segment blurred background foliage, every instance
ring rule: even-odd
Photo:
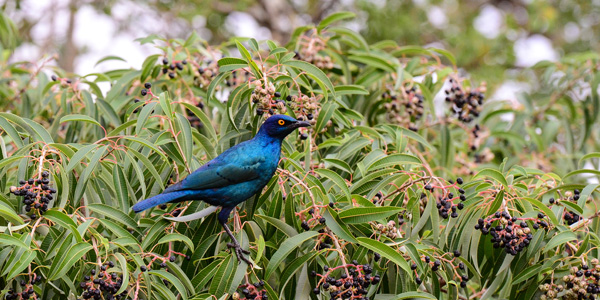
[[[41,299],[76,298],[98,284],[85,278],[106,271],[112,288],[101,293],[136,299],[225,299],[252,298],[244,289],[275,299],[339,299],[331,285],[356,279],[370,283],[351,292],[369,299],[576,299],[579,292],[598,294],[600,230],[598,207],[599,170],[600,60],[597,50],[598,2],[544,1],[519,2],[283,1],[171,1],[57,1],[5,1],[0,16],[0,179],[0,297],[19,300],[27,290]],[[263,194],[246,202],[231,220],[236,233],[258,268],[249,268],[228,251],[214,215],[182,224],[167,218],[205,208],[205,203],[171,204],[137,215],[129,211],[133,203],[155,194],[231,146],[253,136],[265,116],[282,112],[311,121],[314,126],[286,139],[279,170]],[[38,198],[37,190],[48,183],[57,192]],[[505,234],[514,234],[516,243],[509,245]],[[80,44],[87,35],[94,43]],[[336,280],[325,288],[328,275]],[[88,54],[103,53],[95,60]]]
[[[384,40],[394,40],[400,45],[430,45],[448,50],[456,56],[457,64],[482,81],[487,81],[492,92],[506,80],[517,79],[533,84],[535,80],[519,72],[521,67],[530,66],[543,59],[558,59],[568,53],[600,50],[600,2],[596,0],[588,1],[566,0],[463,1],[449,0],[422,0],[406,1],[384,0],[369,1],[363,0],[264,0],[218,1],[203,0],[181,1],[155,0],[145,1],[114,1],[98,0],[76,1],[62,0],[42,1],[20,0],[0,0],[2,9],[15,21],[21,39],[17,42],[28,49],[38,47],[48,54],[54,51],[60,55],[59,66],[68,71],[75,71],[74,64],[78,57],[92,51],[96,45],[77,40],[76,28],[86,20],[76,16],[98,16],[97,27],[102,27],[101,19],[108,17],[114,30],[113,36],[144,36],[152,33],[169,38],[186,38],[191,31],[196,31],[211,44],[221,43],[233,36],[246,36],[258,39],[270,39],[286,44],[294,27],[319,22],[328,13],[343,10],[356,12],[357,18],[348,26],[364,35],[367,42],[372,43]],[[93,22],[85,22],[85,28],[94,27]],[[87,12],[92,7],[94,14]],[[148,25],[149,20],[157,25]],[[90,28],[91,33],[99,29]]]

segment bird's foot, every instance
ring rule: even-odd
[[[235,252],[239,262],[243,261],[247,263],[249,266],[253,266],[253,264],[246,258],[244,254],[250,254],[250,251],[242,249],[241,245],[240,245],[237,243],[228,243],[227,246],[229,248],[234,248],[235,250]]]

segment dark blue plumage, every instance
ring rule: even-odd
[[[275,172],[280,158],[282,140],[297,128],[311,126],[308,122],[298,121],[291,117],[284,115],[274,115],[266,120],[255,137],[232,147],[204,165],[179,182],[167,188],[160,194],[140,202],[133,206],[133,212],[139,212],[164,203],[191,200],[202,200],[214,206],[222,206],[218,218],[221,223],[234,242],[231,247],[236,249],[238,258],[250,263],[241,253],[247,251],[243,251],[226,224],[229,214],[235,206],[260,192],[269,181]]]

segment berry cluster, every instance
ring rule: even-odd
[[[317,283],[317,287],[313,288],[313,293],[317,295],[323,292],[329,292],[331,299],[352,299],[367,300],[367,289],[371,284],[376,285],[382,280],[378,274],[373,275],[373,270],[371,266],[367,264],[359,266],[358,261],[354,260],[351,264],[343,265],[331,268],[325,265],[323,269],[324,273],[320,274],[315,271],[311,271],[311,276],[320,278]],[[343,271],[337,278],[332,276],[332,272],[339,269],[347,269],[348,272]]]
[[[255,80],[250,84],[255,87],[251,95],[251,100],[256,106],[256,111],[257,115],[265,115],[266,118],[277,113],[283,114],[287,112],[286,103],[281,99],[281,93],[276,91],[274,84],[271,81],[267,82],[259,80]]]
[[[250,78],[250,72],[246,71],[241,71],[235,70],[231,72],[231,76],[227,78],[226,77],[226,82],[225,82],[227,87],[236,87],[243,83],[249,82]],[[238,72],[239,73],[243,74],[240,76],[238,76]]]
[[[534,220],[535,222],[532,227],[532,228],[536,230],[540,228],[548,228],[548,223],[543,220],[546,216],[542,213],[538,213],[538,219],[511,217],[507,211],[497,212],[492,216],[485,219],[482,218],[478,219],[478,224],[474,225],[476,230],[481,230],[482,234],[486,235],[489,233],[492,237],[491,241],[494,248],[505,247],[505,252],[512,255],[516,255],[527,247],[533,237],[531,230],[526,222],[528,220]],[[497,226],[492,226],[494,222]]]
[[[460,82],[451,78],[449,80],[451,87],[445,91],[446,96],[445,101],[452,104],[452,111],[460,122],[469,123],[475,118],[479,116],[484,98],[484,94],[487,89],[484,81],[480,87],[472,89],[469,87],[463,88]]]
[[[175,254],[184,258],[189,261],[192,258],[188,255],[185,255],[185,254],[173,251],[169,251],[165,256],[160,256],[153,253],[146,253],[145,257],[146,256],[148,256],[153,257],[151,261],[147,266],[143,264],[140,268],[140,272],[152,271],[151,265],[156,261],[156,262],[160,261],[159,266],[160,270],[161,269],[167,268],[167,260],[172,263],[176,261],[177,257],[171,254]],[[177,213],[176,217],[179,213],[179,210],[175,210],[173,214]],[[165,284],[167,283],[166,281]]]
[[[319,52],[325,49],[326,40],[324,40],[321,36],[317,35],[315,31],[311,30],[312,31],[308,31],[299,38],[299,51],[297,51],[295,56],[296,58],[310,63],[321,69],[332,69],[334,66],[332,61],[330,57],[322,55]]]
[[[113,272],[109,273],[107,268],[113,268],[114,264],[111,260],[100,266],[100,272],[97,273],[95,268],[91,270],[90,275],[86,275],[80,283],[80,286],[83,290],[82,299],[93,299],[97,300],[101,299],[110,300],[115,300],[124,299],[128,293],[127,290],[117,294],[122,285],[123,276]]]
[[[396,225],[396,223],[394,220],[390,220],[386,225],[379,223],[373,222],[369,222],[369,223],[380,235],[384,235],[389,238],[393,240],[402,236],[400,230]],[[399,220],[402,220],[404,223],[403,218]]]
[[[241,298],[240,294],[236,292],[232,296],[232,300],[248,300],[252,299],[257,300],[264,300],[268,299],[267,291],[263,288],[265,285],[265,281],[261,280],[253,284],[247,283],[248,284],[243,284],[238,287],[241,291],[243,298]]]
[[[23,203],[27,212],[31,212],[30,217],[31,219],[35,219],[40,215],[47,211],[49,202],[53,199],[56,189],[49,187],[49,174],[46,170],[40,174],[40,178],[36,179],[32,178],[27,180],[19,180],[20,187],[12,186],[10,188],[10,192],[16,196],[23,196]]]
[[[491,162],[494,158],[495,156],[491,151],[489,148],[484,148],[481,152],[474,154],[475,163],[478,164],[482,164]]]
[[[415,131],[418,129],[415,122],[422,118],[424,111],[423,102],[425,101],[421,91],[417,86],[413,85],[412,87],[404,87],[397,94],[393,91],[390,90],[382,94],[382,99],[386,102],[384,106],[387,112],[387,118],[390,122],[401,125]]]
[[[319,114],[320,110],[320,102],[323,98],[323,95],[319,94],[320,95],[307,96],[309,95],[293,96],[288,96],[286,99],[290,104],[291,109],[293,109],[298,120],[307,120],[312,125],[316,124],[316,120]]]
[[[181,71],[184,69],[184,65],[187,65],[187,60],[178,61],[174,60],[173,59],[170,63],[168,59],[169,58],[164,57],[162,61],[164,68],[163,66],[162,73],[164,74],[168,74],[169,78],[173,79],[176,77],[176,73],[177,71]]]
[[[302,221],[301,226],[301,228],[307,231],[309,231],[312,227],[310,226],[315,226],[319,224],[325,224],[327,220],[323,217],[322,217],[318,208],[321,207],[325,207],[325,206],[314,206],[310,208],[299,213],[296,214],[298,215],[302,215],[305,211],[308,215],[308,216],[306,220]],[[329,205],[333,207],[332,203]],[[318,209],[315,211],[315,207]]]
[[[550,300],[558,298],[560,293],[562,295],[562,299],[568,300],[587,299],[597,299],[600,294],[600,263],[598,259],[592,259],[590,262],[591,266],[583,264],[580,268],[575,266],[570,268],[570,274],[562,277],[563,284],[551,283],[542,284],[538,287],[544,294],[539,298],[543,300]]]
[[[29,275],[29,282],[24,281],[26,280],[21,280],[19,284],[20,284],[22,292],[17,292],[11,288],[7,291],[5,300],[29,299],[37,299],[38,297],[34,290],[33,285],[41,282],[42,276],[34,273]]]
[[[151,90],[152,88],[152,84],[149,82],[145,82],[147,83],[144,83],[143,87],[140,91],[141,96],[144,97],[148,95],[150,95],[152,98],[155,97]],[[149,102],[149,100],[144,100],[144,102],[141,107],[145,107]],[[136,104],[143,100],[135,98],[133,102]],[[133,111],[134,114],[138,112],[140,108],[140,106]]]
[[[51,78],[52,81],[60,81],[60,83],[62,87],[66,87],[68,85],[72,83],[72,80],[67,78],[62,78],[55,75],[52,75]]]
[[[190,123],[191,126],[199,130],[204,126],[200,119],[193,113],[188,109],[186,107],[186,112],[187,118]],[[204,107],[204,103],[203,103],[201,98],[198,98],[195,105],[198,108],[202,110]]]
[[[198,77],[194,77],[195,81],[199,86],[204,87],[208,87],[213,78],[218,74],[219,67],[217,61],[213,60],[207,60],[203,62],[203,65],[199,65],[197,69],[198,73]]]
[[[463,180],[460,176],[456,180],[456,182],[450,181],[450,185],[440,187],[434,186],[430,184],[426,184],[424,187],[425,190],[431,192],[436,188],[443,189],[443,196],[439,196],[436,202],[436,206],[439,214],[442,218],[447,219],[448,217],[457,218],[458,214],[457,210],[461,210],[465,207],[462,201],[466,201],[465,190],[457,187],[463,184]],[[422,201],[428,199],[424,193],[421,196],[421,201],[420,201],[422,210],[424,209],[425,201]],[[459,196],[455,197],[454,193],[447,191],[451,188],[458,188]],[[453,202],[459,200],[462,202],[456,203]]]
[[[455,250],[452,254],[447,253],[433,260],[428,255],[421,256],[421,261],[425,262],[432,272],[436,272],[442,267],[442,260],[447,263],[446,266],[451,265],[455,275],[457,281],[460,280],[460,287],[465,288],[469,280],[468,274],[466,272],[464,263],[460,262],[455,266],[453,264],[457,258],[461,256],[461,252],[459,250]],[[418,267],[416,263],[412,263],[411,268],[415,275],[415,282],[418,286],[422,283],[422,279],[418,275],[417,271],[417,267]],[[457,269],[464,272],[465,274],[460,275],[456,270]],[[454,257],[451,260],[444,257],[447,255]]]
[[[580,191],[577,189],[575,189],[572,194],[570,191],[566,192],[563,200],[556,200],[554,198],[550,198],[549,201],[550,204],[557,204],[561,201],[566,201],[575,202],[575,203],[579,200],[580,196]],[[563,218],[566,222],[568,225],[572,225],[576,223],[582,219],[582,217],[578,214],[577,213],[566,210],[563,214]]]

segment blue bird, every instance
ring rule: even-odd
[[[283,139],[297,128],[310,126],[309,122],[299,121],[287,115],[275,115],[268,118],[263,124],[254,138],[234,146],[225,151],[219,156],[208,162],[181,181],[168,187],[160,194],[142,201],[134,205],[132,209],[137,213],[161,204],[193,200],[201,200],[213,206],[220,206],[221,210],[218,215],[218,220],[233,241],[228,247],[234,248],[238,259],[252,264],[243,254],[249,254],[249,251],[243,250],[227,225],[230,212],[240,203],[259,193],[270,180],[276,171],[281,152],[281,146]]]

